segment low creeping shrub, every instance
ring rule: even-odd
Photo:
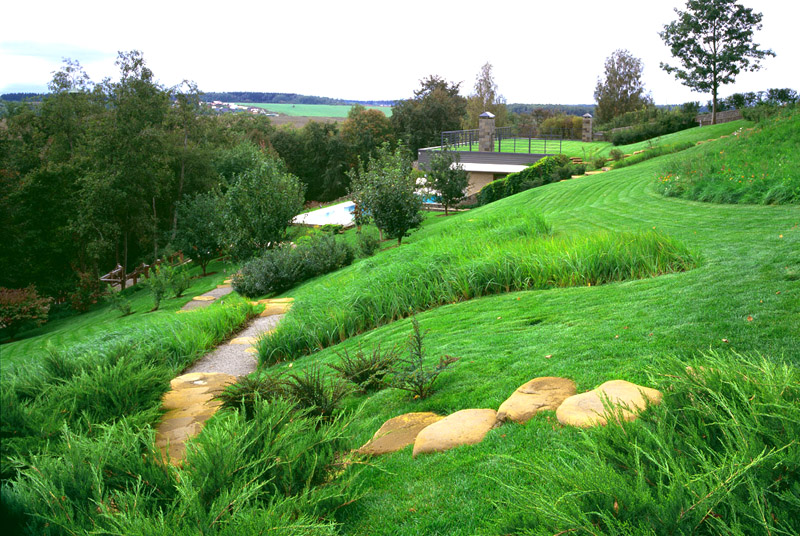
[[[299,411],[283,399],[255,404],[252,419],[237,411],[224,411],[208,422],[202,433],[188,444],[186,459],[181,466],[166,465],[153,445],[153,429],[135,427],[126,421],[98,427],[93,436],[62,430],[57,452],[31,456],[30,462],[20,462],[13,484],[1,487],[5,528],[15,534],[230,534],[335,535],[332,517],[337,508],[355,499],[352,483],[353,470],[344,475],[336,459],[348,445],[350,420],[324,420]]]

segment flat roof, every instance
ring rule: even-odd
[[[482,163],[461,163],[462,168],[466,171],[471,172],[498,173],[512,173],[519,172],[529,167],[525,165]]]

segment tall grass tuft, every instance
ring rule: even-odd
[[[380,264],[364,261],[347,281],[337,280],[322,291],[296,299],[294,307],[273,333],[258,342],[261,363],[268,364],[291,359],[340,342],[351,336],[426,309],[488,295],[523,290],[599,284],[658,275],[692,268],[696,262],[686,247],[665,235],[652,231],[636,233],[618,233],[598,232],[586,235],[549,237],[550,227],[539,215],[526,214],[523,218],[493,215],[474,220],[461,220],[463,227],[453,228],[446,238],[430,239],[396,250]]]
[[[793,365],[760,357],[713,353],[689,364],[675,359],[665,363],[666,373],[653,377],[665,394],[663,402],[647,411],[636,422],[615,424],[586,431],[577,447],[531,464],[517,462],[520,470],[536,474],[537,486],[509,487],[505,504],[513,521],[506,529],[517,533],[564,532],[592,534],[800,534],[800,398],[800,374]]]

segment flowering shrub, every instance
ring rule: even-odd
[[[50,306],[50,298],[39,296],[34,286],[21,289],[8,289],[0,287],[0,329],[6,330],[11,338],[23,328],[37,326],[46,322]]]

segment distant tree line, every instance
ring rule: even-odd
[[[39,101],[43,99],[46,94],[25,92],[20,93],[10,93],[0,94],[0,100],[12,102],[21,102],[27,100],[32,100]]]

